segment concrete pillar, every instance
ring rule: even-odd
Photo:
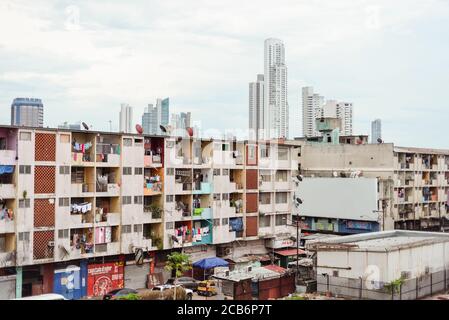
[[[16,267],[16,298],[22,298],[22,282],[23,276],[22,278],[23,271],[22,267]]]

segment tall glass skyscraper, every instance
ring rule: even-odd
[[[43,109],[44,107],[41,99],[29,98],[15,98],[11,106],[11,125],[21,126],[36,127],[43,127]]]
[[[169,123],[169,98],[163,99],[157,99],[155,108],[152,104],[149,104],[144,113],[142,117],[142,126],[145,134],[155,134],[162,135],[164,134],[160,128],[160,125],[167,126]]]

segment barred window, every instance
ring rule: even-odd
[[[61,239],[68,239],[69,237],[69,229],[60,229],[62,230],[58,230],[58,238]]]
[[[131,175],[132,173],[132,167],[123,167],[123,175]]]
[[[19,208],[30,208],[30,199],[20,199],[19,202]]]
[[[124,138],[123,141],[123,145],[126,147],[131,147],[132,145],[132,139],[130,138]]]
[[[213,200],[215,201],[219,201],[221,199],[220,194],[216,193],[214,194],[213,195]]]
[[[60,166],[59,169],[59,173],[63,175],[67,175],[71,173],[70,166]]]
[[[228,176],[229,174],[229,169],[223,169],[222,172],[223,177],[224,176]]]
[[[19,235],[19,241],[29,241],[30,239],[30,232],[20,232]]]
[[[141,233],[143,229],[143,228],[142,224],[137,224],[135,225],[134,226],[134,233]]]
[[[19,174],[31,174],[31,166],[29,165],[20,165],[19,168]]]
[[[174,223],[172,222],[166,222],[166,229],[169,230],[174,229]]]
[[[123,225],[122,228],[122,233],[131,233],[131,225]]]
[[[70,202],[69,198],[59,198],[59,206],[62,207],[68,207]]]
[[[167,168],[167,171],[166,169],[167,176],[173,176],[174,174],[174,168]]]
[[[275,222],[275,224],[276,226],[287,225],[287,215],[276,215]]]
[[[223,218],[222,221],[222,225],[228,225],[229,223],[229,218]]]
[[[287,203],[288,200],[287,199],[288,197],[286,192],[282,192],[280,193],[276,193],[275,200],[276,200],[276,204],[283,204]]]
[[[142,175],[143,173],[143,168],[140,167],[136,167],[135,170],[135,175]]]
[[[31,141],[31,132],[20,132],[19,139],[22,141]]]
[[[172,195],[166,195],[166,202],[169,203],[174,201],[174,196]]]
[[[225,193],[226,194],[222,194],[222,200],[229,200],[229,194]]]
[[[122,199],[122,203],[123,205],[127,205],[132,203],[132,197],[130,196],[123,196]]]
[[[134,204],[143,204],[143,196],[134,196]]]
[[[213,219],[213,226],[220,226],[220,220],[218,217],[217,219]]]
[[[219,176],[220,174],[220,169],[214,169],[213,172],[214,177],[215,176]]]

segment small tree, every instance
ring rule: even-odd
[[[177,278],[181,276],[185,272],[192,269],[190,260],[188,255],[183,253],[178,252],[174,252],[167,256],[167,260],[165,268],[166,270],[171,272],[175,271],[174,292],[174,300],[176,300],[176,288]]]

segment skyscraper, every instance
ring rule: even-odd
[[[324,104],[324,97],[319,95],[318,93],[314,93],[313,87],[302,87],[302,103],[303,125],[303,137],[313,137],[321,135],[316,129],[316,124],[315,119],[318,117],[324,116],[324,112],[323,108]]]
[[[378,143],[378,139],[382,139],[381,120],[382,119],[375,119],[371,124],[371,143]]]
[[[256,76],[258,81],[249,83],[249,119],[250,139],[258,139],[259,137],[260,130],[263,129],[264,119],[264,75],[260,74]]]
[[[288,138],[289,134],[289,108],[287,98],[287,67],[285,64],[285,50],[283,42],[278,39],[271,38],[265,40],[264,61],[264,97],[263,124],[264,138],[266,139],[283,137]]]
[[[348,135],[346,136],[352,135],[353,131],[353,103],[347,102],[339,102],[337,105],[337,118],[341,118],[341,126],[342,124],[341,133],[343,135]]]
[[[15,98],[11,106],[11,125],[21,126],[38,127],[43,127],[43,109],[44,107],[41,99],[29,98]]]
[[[167,126],[169,123],[169,98],[164,99],[157,99],[156,105],[154,108],[153,104],[149,104],[147,108],[146,108],[142,117],[142,126],[145,134],[157,134],[161,135],[164,134],[160,128],[160,126]]]
[[[132,125],[133,119],[133,108],[127,104],[121,104],[120,118],[119,127],[119,132],[130,133],[134,132],[133,131]]]

